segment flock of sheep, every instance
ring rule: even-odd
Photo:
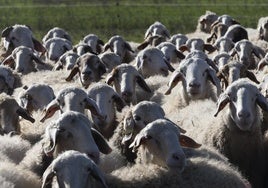
[[[64,29],[56,27],[49,30],[40,42],[34,38],[31,28],[25,25],[16,25],[5,28],[1,34],[0,97],[0,188],[54,187],[67,188],[133,187],[170,187],[197,188],[201,187],[244,188],[261,188],[268,187],[268,78],[266,74],[268,70],[268,17],[260,18],[256,29],[244,27],[229,15],[221,15],[208,11],[199,18],[195,33],[171,35],[168,29],[158,21],[154,23],[147,29],[143,43],[128,42],[122,37],[117,35],[112,37],[105,43],[95,34],[86,35],[77,45],[73,45],[71,37]]]

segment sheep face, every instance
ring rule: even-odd
[[[20,79],[21,78],[16,78],[15,74],[8,68],[4,66],[0,66],[0,93],[5,93],[9,95],[11,95],[12,94],[15,87],[21,86]],[[15,83],[18,82],[17,84]]]
[[[141,75],[138,72],[133,66],[126,64],[122,64],[118,66],[111,72],[111,73],[107,75],[106,79],[106,83],[109,85],[114,85],[116,92],[122,97],[124,101],[128,104],[133,103],[131,104],[136,104],[136,95],[135,91],[136,83],[143,89],[148,92],[152,92],[148,86]]]
[[[99,159],[99,154],[100,150],[96,143],[98,140],[95,142],[91,128],[92,124],[87,117],[80,113],[76,112],[67,112],[59,116],[59,118],[47,127],[45,133],[45,143],[43,146],[44,150],[47,155],[51,155],[56,156],[60,153],[66,150],[76,150],[87,154],[94,162],[98,163]],[[106,142],[103,139],[102,142]]]
[[[69,34],[63,29],[58,27],[55,27],[50,30],[48,32],[43,38],[42,41],[44,43],[48,40],[55,37],[66,39],[70,41],[71,43],[71,38]]]
[[[180,60],[185,58],[185,57],[181,52],[176,49],[176,46],[169,42],[165,42],[161,44],[156,47],[161,50],[163,53],[166,60],[171,63],[176,63]]]
[[[105,52],[101,54],[100,53],[99,57],[101,61],[106,67],[107,72],[111,72],[113,69],[114,68],[122,63],[121,57],[116,54],[112,52]]]
[[[171,37],[170,42],[174,44],[175,45],[177,50],[179,50],[179,47],[186,43],[186,42],[188,39],[188,37],[182,34],[176,34]]]
[[[166,38],[170,38],[170,34],[166,27],[161,23],[157,21],[151,25],[150,26],[147,30],[145,34],[145,37],[144,38],[146,39],[151,36],[162,36]]]
[[[134,142],[130,145],[134,151],[141,145],[143,145],[145,153],[144,154],[143,162],[152,162],[158,164],[162,166],[167,166],[170,168],[175,168],[181,171],[184,169],[185,163],[185,155],[181,147],[180,141],[187,136],[181,136],[178,127],[170,121],[162,119],[158,119],[150,123],[143,129],[141,131],[135,138]],[[187,139],[191,140],[197,148],[200,146],[188,137]],[[151,154],[151,159],[147,158],[148,154]]]
[[[70,70],[74,67],[77,60],[79,56],[76,53],[69,51],[65,53],[59,58],[59,60],[56,65],[55,64],[54,70],[59,70],[65,68],[66,70]]]
[[[99,117],[92,115],[93,120],[95,124],[96,125],[101,129],[99,130],[105,129],[115,121],[116,112],[115,110],[115,106],[120,112],[125,105],[123,99],[115,92],[113,88],[106,84],[99,84],[101,83],[94,85],[88,92],[88,96],[94,100],[95,100],[98,107],[103,118],[101,120]]]
[[[89,158],[86,155],[76,151],[67,151],[62,154],[56,158],[46,170],[43,175],[43,183],[42,188],[49,186],[52,182],[55,175],[57,178],[57,183],[59,187],[81,187],[79,188],[91,187],[91,184],[93,184],[93,179],[102,184],[105,188],[107,187],[104,178],[104,176],[99,169],[95,163]]]
[[[234,45],[233,41],[229,38],[223,37],[219,37],[221,38],[218,38],[214,44],[214,46],[217,50],[219,53],[224,52],[228,53],[234,46]]]
[[[165,76],[169,75],[169,71],[174,71],[174,69],[170,64],[169,62],[165,57],[162,51],[156,48],[149,48],[142,51],[137,55],[136,60],[136,65],[135,65],[140,73],[145,77],[147,77],[159,74]]]
[[[103,47],[104,43],[101,39],[100,40],[98,36],[93,34],[88,34],[90,35],[85,36],[83,40],[83,42],[89,45],[94,53],[99,54],[100,54],[102,50],[102,45]]]
[[[47,49],[46,55],[47,59],[52,61],[54,62],[58,61],[58,60],[62,54],[63,55],[66,51],[68,51],[72,49],[72,45],[70,41],[68,40],[57,37],[53,38],[52,38],[46,41],[45,45],[46,51]]]
[[[255,85],[246,79],[239,79],[228,86],[225,92],[221,94],[218,100],[218,108],[217,112],[215,116],[229,103],[229,109],[231,118],[239,129],[243,131],[249,131],[255,125],[258,120],[259,115],[259,111],[257,105],[259,105],[263,110],[268,111],[268,104],[266,100]],[[234,127],[228,127],[231,129]]]

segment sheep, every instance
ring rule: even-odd
[[[128,105],[131,104],[135,104],[137,103],[136,92],[136,83],[145,91],[150,93],[152,91],[151,90],[148,86],[144,80],[144,79],[140,74],[135,68],[134,66],[127,64],[124,63],[114,68],[113,71],[106,76],[106,83],[109,85],[114,85],[114,87],[116,91],[123,99]]]
[[[109,49],[113,52],[121,57],[123,63],[127,63],[131,62],[134,58],[134,55],[130,52],[134,53],[133,49],[131,47],[128,42],[126,42],[124,38],[118,35],[114,35],[116,36],[111,37],[108,42],[104,45],[104,51],[107,51]]]
[[[33,34],[31,29],[29,26],[16,24],[17,25],[10,26],[3,29],[1,35],[2,39],[1,41],[2,45],[4,42],[4,48],[6,49],[2,49],[1,56],[1,57],[5,57],[9,56],[14,49],[15,48],[19,46],[25,46],[42,53],[43,54],[44,54],[46,50],[44,46],[37,40],[33,37]]]
[[[21,106],[25,109],[30,113],[31,113],[34,111],[43,110],[54,98],[55,100],[55,95],[53,89],[49,86],[45,84],[33,84],[29,86],[30,87],[24,86],[24,90],[20,92],[18,98],[19,102],[18,102],[20,106]]]
[[[73,51],[79,55],[80,56],[84,54],[89,52],[90,53],[97,55],[88,44],[80,42],[80,43],[74,46],[73,47]]]
[[[216,49],[210,44],[205,44],[203,40],[200,38],[190,38],[192,39],[188,39],[186,43],[184,43],[186,44],[179,47],[180,51],[185,52],[183,51],[187,51],[186,50],[190,52],[191,51],[198,50],[203,51],[207,50],[210,53],[214,52]]]
[[[211,27],[211,32],[209,33],[211,33],[209,37],[208,37],[206,41],[209,43],[212,43],[212,45],[215,41],[216,40],[221,37],[224,36],[224,35],[226,32],[228,28],[228,25],[221,23],[216,21],[216,23],[213,23]]]
[[[21,79],[20,75],[12,71],[10,68],[0,65],[0,93],[5,93],[9,95],[12,95],[15,89],[22,86]]]
[[[111,175],[107,177],[107,184],[111,187],[164,187],[211,187],[243,187],[250,186],[247,181],[224,157],[218,158],[213,158],[209,153],[199,155],[204,151],[195,150],[197,151],[188,151],[189,156],[187,159],[181,146],[196,148],[201,146],[185,135],[181,135],[178,127],[168,120],[158,119],[149,124],[136,136],[134,141],[132,144],[134,150],[138,150],[138,154],[145,154],[140,156],[140,161],[136,164],[129,167],[124,167],[112,172]],[[122,182],[117,182],[114,178],[118,178]],[[124,185],[124,181],[129,184]],[[212,178],[211,175],[215,177]]]
[[[46,52],[46,60],[48,61],[55,62],[53,63],[57,62],[61,55],[62,55],[67,51],[71,50],[72,48],[72,44],[69,40],[57,37],[55,37],[48,40],[44,43],[44,45],[47,51]]]
[[[102,75],[106,72],[106,68],[104,64],[102,64],[98,56],[94,54],[89,53],[85,53],[87,54],[84,54],[77,59],[76,64],[72,69],[69,75],[65,80],[69,82],[70,81],[72,80],[74,76],[78,73],[79,75],[80,81],[83,87],[87,88],[92,82],[98,82],[101,78]]]
[[[239,24],[239,22],[238,22],[230,16],[225,14],[220,16],[219,16],[217,20],[217,21],[227,25],[228,26],[234,25],[235,24]]]
[[[45,42],[52,38],[57,37],[65,39],[71,42],[72,42],[71,36],[68,33],[68,32],[63,29],[58,27],[53,27],[55,28],[50,29],[43,38],[42,41],[43,43],[47,43]]]
[[[235,81],[241,78],[247,77],[248,78],[254,82],[258,84],[259,84],[259,82],[256,77],[254,73],[249,71],[244,64],[242,64],[237,61],[231,61],[223,66],[219,71],[216,76],[220,79],[224,80],[225,88],[230,84]]]
[[[96,129],[92,128],[92,123],[84,114],[77,112],[72,111],[68,111],[60,115],[57,119],[53,121],[47,126],[45,131],[44,138],[35,144],[32,149],[28,151],[23,159],[19,165],[30,170],[35,173],[39,176],[41,176],[47,167],[52,162],[53,158],[57,157],[60,153],[66,150],[75,150],[86,153],[91,159],[98,163],[100,159],[100,152],[104,154],[108,154],[111,152],[111,148],[103,137]]]
[[[16,100],[12,97],[5,94],[5,93],[1,93],[3,94],[0,94],[0,109],[1,119],[0,117],[1,124],[1,128],[3,132],[4,133],[8,133],[14,131],[18,133],[20,133],[20,129],[19,116],[20,116],[29,121],[33,123],[35,121],[26,110],[19,106],[19,105]]]
[[[60,90],[55,99],[54,99],[46,106],[45,110],[45,114],[41,120],[39,121],[43,122],[54,115],[56,111],[60,110],[61,113],[69,111],[74,111],[82,113],[84,113],[85,109],[89,109],[91,112],[93,114],[101,119],[103,118],[103,117],[95,101],[88,96],[86,92],[82,89],[75,87],[70,87]]]
[[[268,53],[266,53],[264,57],[259,61],[257,68],[258,71],[263,71],[261,72],[266,73],[267,72],[267,68],[265,68],[267,64],[268,66]]]
[[[102,52],[102,47],[104,44],[104,43],[97,35],[93,34],[89,34],[85,36],[82,41],[90,46],[92,50],[94,53],[99,54]]]
[[[52,183],[52,187],[82,187],[87,188],[99,186],[107,188],[104,175],[98,167],[88,156],[77,151],[70,150],[63,153],[58,156],[50,165],[46,170],[43,175],[42,179],[43,183],[42,184],[42,188],[49,187]],[[56,181],[52,181],[54,177],[58,177]]]
[[[224,66],[225,65],[230,61],[231,57],[228,53],[224,52],[219,52],[218,54],[214,56],[212,60],[217,66],[220,71]]]
[[[8,186],[3,188],[10,188],[9,185],[13,185],[10,187],[14,186],[14,188],[24,188],[28,187],[35,188],[40,188],[41,186],[41,182],[37,176],[35,174],[28,170],[20,167],[20,166],[13,164],[15,163],[5,162],[0,162],[0,185],[4,185]]]
[[[186,35],[178,33],[179,34],[176,34],[172,36],[171,37],[169,41],[175,45],[177,50],[179,50],[179,47],[185,44],[188,39],[188,37]]]
[[[168,85],[168,89],[165,93],[165,95],[169,95],[174,87],[182,80],[182,87],[180,87],[179,92],[175,100],[179,100],[174,103],[174,96],[172,95],[168,98],[165,99],[163,106],[167,114],[171,109],[180,108],[184,106],[189,104],[190,101],[194,100],[198,100],[208,98],[210,98],[215,101],[221,92],[220,82],[216,75],[216,72],[209,66],[205,60],[198,58],[191,58],[181,62],[180,66],[174,71],[170,78]],[[214,92],[212,87],[209,83],[209,81],[216,86],[216,93]],[[170,102],[172,103],[170,107]]]
[[[107,139],[108,139],[112,136],[114,131],[117,126],[118,123],[116,119],[116,108],[119,112],[124,108],[125,104],[122,98],[115,91],[112,87],[104,83],[97,83],[90,87],[91,88],[87,91],[87,95],[92,99],[96,101],[96,105],[97,105],[100,112],[104,118],[102,119],[94,115],[92,115],[92,119],[94,124],[93,126]]]
[[[194,138],[199,142],[216,148],[229,159],[232,164],[236,165],[245,177],[249,180],[253,187],[263,187],[265,168],[265,164],[262,132],[261,131],[261,117],[259,107],[266,112],[268,111],[268,104],[264,96],[260,92],[255,84],[245,78],[242,78],[230,84],[227,88],[220,96],[217,103],[217,109],[214,116],[218,115],[220,111],[224,111],[217,118],[213,118],[213,109],[215,109],[215,103],[208,112],[202,109],[204,116],[196,119],[192,119],[192,123],[188,124],[184,122],[182,127],[187,130],[187,135]],[[188,115],[190,110],[191,117],[200,116],[200,110],[198,106],[204,107],[207,103],[203,104],[197,103],[184,109],[186,114],[180,111],[182,117],[188,117]],[[228,105],[229,103],[229,108],[224,108]],[[195,114],[195,109],[197,114]]]
[[[146,39],[151,36],[154,36],[159,35],[164,37],[168,39],[170,38],[170,33],[166,27],[166,26],[161,23],[158,21],[154,22],[152,25],[151,24],[147,30],[146,30],[144,39]]]
[[[175,64],[181,60],[185,58],[184,54],[183,54],[178,50],[177,50],[175,45],[170,42],[164,42],[160,44],[156,47],[162,51],[167,61],[173,64]]]
[[[19,164],[25,155],[26,152],[31,148],[31,144],[26,140],[22,139],[21,136],[17,135],[11,135],[10,134],[6,135],[0,136],[0,155],[4,155],[4,156],[8,157],[9,161],[15,164]]]
[[[262,17],[260,18],[259,18],[257,26],[258,35],[258,39],[260,39],[268,42],[268,35],[267,31],[268,21],[268,17]]]
[[[239,41],[244,39],[248,39],[248,34],[246,29],[242,26],[238,24],[234,24],[234,25],[229,26],[226,32],[223,37],[228,38],[229,38],[235,43]]]
[[[174,69],[170,64],[170,63],[166,58],[164,54],[160,49],[153,47],[142,50],[138,53],[135,60],[135,65],[134,65],[142,76],[145,78],[158,74],[162,75],[163,76],[168,76],[170,70],[172,73],[174,70]],[[179,57],[184,57],[184,55],[179,52],[181,56]]]
[[[211,25],[218,19],[218,15],[215,14],[217,13],[212,12],[207,10],[205,14],[205,15],[200,16],[200,19],[199,17],[198,22],[196,30],[197,32],[201,31],[206,33],[210,33]]]
[[[108,73],[112,71],[113,69],[114,68],[119,65],[123,63],[122,62],[121,57],[113,52],[106,52],[99,54],[99,57],[101,61],[105,66],[106,68],[106,72]]]
[[[3,60],[2,64],[5,65],[9,65],[10,67],[14,67],[14,70],[17,72],[24,74],[28,74],[28,73],[37,71],[38,69],[37,65],[42,66],[44,70],[45,69],[50,69],[49,65],[45,64],[41,59],[31,48],[24,46],[19,46],[12,51],[11,55],[10,55]],[[14,63],[15,63],[15,65],[11,65]],[[41,67],[38,68],[41,69]]]
[[[228,53],[233,48],[235,44],[234,43],[230,38],[223,37],[219,37],[215,42],[213,45],[216,49],[218,52],[219,53],[225,52]]]
[[[79,55],[71,50],[66,52],[62,55],[61,55],[59,59],[54,67],[54,70],[58,70],[63,69],[70,70],[74,67],[77,60],[79,56]]]
[[[246,39],[244,39],[237,42],[236,41],[234,48],[231,50],[230,55],[233,56],[237,54],[238,56],[239,61],[247,67],[249,68],[247,69],[254,69],[257,67],[257,63],[255,59],[254,59],[252,55],[254,54],[256,57],[260,59],[264,57],[265,56],[265,52],[260,48],[256,46],[251,42]]]

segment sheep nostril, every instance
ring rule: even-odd
[[[190,87],[195,88],[199,88],[200,86],[200,84],[195,82],[190,82],[189,85]]]
[[[172,155],[173,159],[178,160],[180,160],[180,158],[179,154],[175,153]]]

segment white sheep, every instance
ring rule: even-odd
[[[0,94],[0,110],[1,116],[0,121],[1,126],[0,129],[1,129],[3,133],[8,133],[14,131],[18,133],[20,133],[20,125],[19,116],[20,116],[27,120],[32,122],[33,123],[35,121],[27,111],[21,107],[19,105],[16,100],[12,97],[5,94],[6,93],[1,93],[3,94]]]
[[[33,37],[33,33],[30,27],[25,25],[23,25],[15,24],[15,25],[7,27],[6,28],[2,30],[2,34],[1,35],[2,39],[1,42],[4,43],[4,49],[1,50],[2,57],[6,57],[11,54],[11,53],[14,49],[15,48],[19,46],[25,46],[42,53],[42,54],[45,53],[46,50],[44,46],[37,40]]]
[[[147,38],[135,48],[138,50],[142,50],[148,47],[155,47],[163,42],[166,42],[167,40],[165,36],[159,35],[154,35],[147,37]]]
[[[28,87],[29,86],[24,86],[22,91],[19,94],[18,99],[19,101],[18,102],[20,105],[21,106],[29,112],[31,113],[34,111],[43,110],[54,98],[55,100],[55,95],[53,90],[49,85],[43,84],[33,84]]]
[[[2,63],[3,65],[7,65],[14,68],[15,71],[23,74],[27,74],[31,72],[34,72],[38,70],[45,69],[51,69],[49,65],[44,63],[41,59],[31,48],[24,46],[20,46],[16,48],[15,48],[9,56],[4,59]]]
[[[168,84],[168,89],[164,94],[169,95],[174,87],[181,81],[183,86],[179,85],[178,87],[178,91],[164,99],[165,101],[163,106],[166,113],[175,109],[180,108],[184,106],[189,104],[190,101],[194,100],[198,100],[208,98],[210,98],[215,101],[221,92],[220,80],[217,78],[216,73],[207,63],[205,60],[198,58],[191,58],[183,61],[177,69],[173,73]],[[210,82],[216,86],[216,92],[214,91],[212,86]],[[174,97],[175,94],[175,99]]]
[[[42,179],[43,179],[42,188],[45,188],[51,186],[52,188],[57,187],[73,187],[88,188],[101,187],[108,188],[106,184],[104,175],[98,167],[88,156],[77,151],[70,150],[65,152],[61,154],[55,159],[53,161],[44,173]],[[56,177],[56,180],[52,180]]]
[[[0,65],[0,89],[1,93],[5,93],[9,95],[12,95],[14,91],[14,89],[18,88],[18,87],[22,86],[21,79],[20,75],[12,71],[10,68]]]
[[[54,99],[46,106],[45,110],[45,114],[41,120],[39,121],[43,122],[54,115],[56,111],[60,110],[61,113],[69,111],[74,111],[82,113],[84,113],[85,109],[89,109],[96,117],[103,118],[101,113],[95,101],[88,96],[86,92],[82,89],[75,87],[70,87],[60,90],[55,99]]]
[[[199,17],[197,26],[196,31],[200,32],[201,31],[206,33],[210,33],[211,25],[218,19],[218,15],[215,14],[217,13],[212,12],[207,10],[205,14],[206,15],[203,15]]]
[[[102,52],[102,47],[104,44],[104,43],[97,35],[93,34],[89,34],[85,36],[82,41],[90,46],[92,50],[94,53],[99,54]]]
[[[167,59],[165,55],[160,49],[155,47],[150,47],[152,48],[147,48],[139,52],[136,57],[135,61],[135,65],[134,65],[141,75],[145,78],[155,75],[159,74],[163,76],[168,76],[170,70],[172,73],[174,70],[174,69],[171,65],[169,60]],[[181,57],[184,57],[183,53]]]
[[[69,40],[57,37],[53,37],[53,38],[47,40],[44,44],[44,45],[46,49],[46,60],[49,61],[53,62],[55,63],[60,57],[62,55],[66,52],[72,49],[72,44]]]
[[[202,104],[198,101],[196,104],[192,103],[193,104],[184,109],[186,113],[180,111],[181,121],[184,129],[186,129],[188,135],[194,138],[199,142],[212,146],[216,148],[229,159],[230,162],[237,166],[244,176],[249,179],[253,187],[263,187],[264,179],[265,165],[266,165],[264,153],[262,132],[261,131],[261,123],[260,106],[264,111],[268,111],[268,104],[264,96],[261,94],[256,85],[247,79],[243,78],[236,81],[229,85],[225,91],[220,96],[217,103],[217,111],[214,116],[220,115],[217,118],[213,118],[213,112],[216,106],[213,102],[210,106],[207,102]],[[192,118],[187,124],[186,116],[187,118],[190,112]],[[200,116],[200,108],[202,105],[202,116]]]
[[[196,37],[188,39],[184,45],[180,46],[180,51],[185,52],[183,51],[187,51],[186,50],[190,52],[196,50],[204,51],[206,50],[210,53],[214,52],[216,49],[210,44],[206,44],[203,40],[203,39]]]
[[[60,56],[59,60],[57,61],[55,67],[54,65],[54,70],[58,70],[63,69],[70,70],[74,67],[77,60],[79,56],[79,55],[71,50],[72,51],[68,51],[64,53],[64,54]]]
[[[146,30],[144,39],[146,39],[151,36],[154,36],[159,35],[164,37],[168,39],[170,38],[170,33],[166,27],[166,26],[161,23],[162,22],[157,21],[155,22],[151,25],[150,25],[148,29]]]
[[[134,52],[129,43],[122,37],[118,35],[114,35],[116,36],[111,37],[108,42],[104,45],[104,51],[107,51],[109,49],[113,52],[121,57],[123,63],[127,63],[131,62],[134,58],[133,52],[134,54]]]
[[[224,52],[219,52],[218,54],[214,56],[212,60],[213,60],[213,61],[217,66],[220,71],[224,66],[225,65],[230,61],[231,57],[228,53]]]
[[[262,17],[260,18],[259,18],[257,26],[258,36],[259,39],[264,40],[268,42],[268,35],[267,31],[268,21],[268,17]]]
[[[177,50],[179,50],[179,47],[186,43],[186,42],[188,39],[188,37],[186,35],[178,33],[179,34],[175,34],[172,36],[171,37],[169,41],[175,45]]]
[[[69,76],[64,80],[68,81],[68,82],[72,80],[77,73],[79,76],[80,81],[83,87],[87,88],[92,82],[97,82],[101,79],[102,75],[106,72],[106,68],[104,64],[103,64],[98,56],[94,54],[89,53],[85,53],[77,59],[76,64],[72,69],[70,72]]]
[[[122,63],[122,61],[121,57],[113,52],[105,52],[100,54],[99,53],[99,57],[101,61],[106,67],[106,72],[110,73],[113,69],[114,68]]]
[[[137,103],[136,92],[136,83],[145,91],[150,93],[152,91],[151,90],[146,83],[144,79],[134,66],[127,64],[124,63],[120,65],[113,69],[113,71],[106,76],[106,83],[109,85],[113,85],[116,91],[123,99],[127,104],[135,104]]]
[[[125,105],[125,103],[123,100],[115,90],[110,86],[104,83],[96,83],[89,88],[87,92],[88,96],[95,101],[98,108],[103,118],[99,118],[99,117],[92,114],[92,118],[94,125],[100,132],[104,137],[108,139],[112,136],[114,131],[118,124],[116,113],[121,111]]]
[[[80,56],[82,56],[84,54],[89,52],[90,53],[97,55],[92,49],[91,46],[90,46],[86,43],[81,42],[76,45],[72,47],[74,48],[72,50]]]
[[[228,53],[234,46],[234,42],[229,38],[224,37],[221,37],[217,38],[217,39],[213,45],[217,50],[219,53],[224,52]]]
[[[67,31],[62,28],[58,27],[53,27],[55,28],[50,29],[43,38],[42,41],[44,43],[46,43],[46,41],[52,38],[57,37],[69,40],[71,43],[72,41],[71,37]]]

